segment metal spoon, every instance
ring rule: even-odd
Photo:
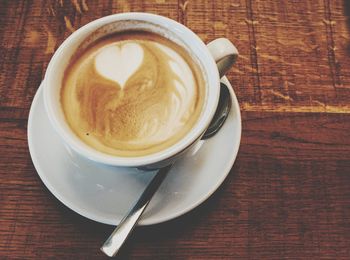
[[[158,170],[149,184],[136,203],[121,221],[100,249],[108,256],[111,257],[116,255],[121,247],[129,236],[155,193],[173,165],[171,164]],[[232,103],[229,91],[224,83],[221,83],[219,104],[215,114],[208,128],[202,138],[204,140],[214,136],[222,126],[228,116]]]
[[[209,138],[213,136],[220,130],[228,116],[232,104],[231,97],[230,93],[227,87],[224,83],[220,83],[220,96],[218,106],[214,116],[208,128],[204,134],[201,139],[204,140]]]

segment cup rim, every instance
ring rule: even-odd
[[[64,141],[68,145],[81,155],[96,162],[109,165],[127,167],[138,167],[153,164],[171,158],[188,147],[197,140],[204,132],[207,128],[216,110],[219,98],[219,84],[220,80],[217,66],[207,47],[199,37],[195,33],[185,26],[172,19],[162,16],[150,13],[132,12],[109,15],[95,20],[83,26],[73,33],[61,44],[52,57],[49,63],[45,74],[43,91],[45,108],[51,123]],[[127,157],[111,155],[100,152],[89,146],[79,139],[67,125],[67,123],[60,120],[55,112],[52,89],[50,86],[51,79],[58,61],[75,38],[84,34],[86,34],[83,39],[89,35],[89,31],[97,25],[103,26],[109,23],[123,20],[131,20],[151,22],[160,25],[173,32],[175,31],[182,40],[188,43],[194,41],[202,56],[195,55],[201,63],[207,80],[207,100],[201,116],[194,127],[178,142],[160,151],[148,155],[142,156]],[[209,88],[212,88],[211,92],[209,97]],[[191,48],[191,44],[187,45]],[[211,101],[211,106],[208,102]]]

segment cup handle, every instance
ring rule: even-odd
[[[215,40],[214,40],[208,44],[207,45],[208,48],[210,52],[217,64],[219,72],[220,78],[224,76],[226,73],[233,65],[236,61],[239,54],[237,48],[233,45],[231,41],[226,38],[219,38]]]
[[[224,76],[228,70],[232,67],[236,60],[239,54],[237,49],[228,39],[224,38],[219,38],[209,43],[207,46],[210,52],[217,64],[218,69],[220,78]],[[228,100],[229,103],[223,103],[228,101],[225,99],[220,99],[226,95],[232,95],[225,83],[223,88],[221,84],[220,93],[220,98],[218,106],[214,116],[217,120],[212,119],[209,126],[204,133],[201,139],[204,140],[209,138],[216,134],[224,123],[230,110],[231,106],[231,99]]]

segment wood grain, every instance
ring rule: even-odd
[[[175,220],[155,226],[138,228],[121,252],[120,259],[282,259],[350,259],[350,77],[350,4],[347,0],[283,1],[221,0],[216,1],[176,0],[91,1],[87,0],[11,1],[1,0],[0,5],[0,202],[0,259],[104,259],[98,248],[113,228],[87,220],[68,209],[55,199],[41,182],[32,164],[28,149],[26,132],[29,109],[34,95],[44,75],[48,63],[55,50],[70,34],[83,25],[102,16],[120,12],[143,11],[164,15],[183,23],[194,31],[206,42],[219,37],[227,37],[236,44],[241,54],[236,66],[228,75],[240,102],[243,121],[243,135],[238,158],[226,181],[210,199],[193,211]]]

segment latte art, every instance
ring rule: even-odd
[[[185,136],[194,125],[199,117],[204,99],[204,92],[203,81],[198,67],[183,49],[163,37],[147,32],[130,32],[126,34],[117,34],[101,40],[88,49],[81,55],[73,59],[66,72],[61,93],[61,102],[67,120],[70,126],[79,138],[92,147],[104,153],[121,156],[140,156],[157,152],[170,146]]]
[[[121,88],[123,88],[128,78],[134,74],[141,64],[143,60],[143,47],[139,44],[126,42],[126,43],[113,44],[105,47],[96,55],[95,60],[95,68],[100,75],[105,77],[118,83]]]

